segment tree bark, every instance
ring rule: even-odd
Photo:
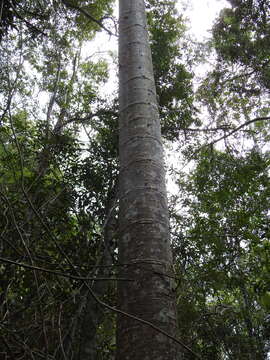
[[[121,275],[135,280],[131,282],[120,283],[118,289],[119,307],[124,311],[148,321],[172,335],[176,333],[176,309],[173,291],[173,284],[170,277],[172,273],[172,260],[169,236],[169,220],[168,213],[160,125],[153,72],[151,53],[148,36],[144,0],[120,0],[119,27],[119,100],[120,110],[119,133],[120,171],[120,206],[119,221],[120,231],[119,258],[120,264],[127,264],[122,267]],[[121,314],[117,320],[117,360],[137,359],[144,360],[157,359],[168,360],[176,359],[176,347],[172,341],[152,328]]]

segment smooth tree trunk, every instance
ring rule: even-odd
[[[163,151],[158,110],[151,55],[147,30],[145,7],[144,0],[120,0],[119,29],[119,89],[120,114],[119,133],[120,171],[120,208],[119,219],[120,229],[119,258],[120,264],[125,264],[121,269],[121,276],[135,281],[129,282],[120,282],[118,289],[119,306],[121,310],[150,322],[170,334],[175,336],[176,328],[176,308],[171,277],[172,273],[172,260],[169,237],[169,222],[165,182],[165,174],[163,160]],[[169,360],[176,359],[176,348],[174,343],[164,335],[152,328],[124,315],[119,315],[117,321],[117,360],[162,360]]]

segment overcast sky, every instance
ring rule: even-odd
[[[203,40],[203,38],[208,36],[208,31],[210,30],[215,19],[218,15],[221,9],[225,7],[229,7],[228,1],[224,0],[189,0],[188,2],[186,15],[190,18],[190,27],[191,27],[190,31],[195,35],[198,40]],[[178,0],[178,8],[179,12],[182,12],[183,5],[182,5],[185,0]]]

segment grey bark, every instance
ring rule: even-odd
[[[169,219],[168,215],[160,124],[149,42],[147,30],[144,0],[120,0],[119,29],[119,100],[120,110],[119,133],[120,171],[119,185],[120,201],[119,223],[120,229],[119,258],[120,263],[129,265],[123,267],[121,272],[125,277],[134,279],[134,282],[120,283],[118,289],[119,307],[126,312],[148,321],[161,328],[172,335],[176,333],[176,309],[172,283],[170,279],[172,262],[169,237]],[[117,360],[137,359],[144,360],[169,360],[176,359],[176,349],[172,341],[151,328],[125,316],[120,315],[117,320]]]

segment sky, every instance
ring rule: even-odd
[[[208,36],[208,31],[210,30],[213,23],[215,19],[218,15],[221,10],[225,7],[229,7],[228,1],[224,0],[189,0],[187,6],[187,10],[186,14],[190,19],[190,31],[197,39],[201,41]],[[183,0],[178,0],[178,4],[177,6],[180,13],[182,10],[183,5]]]

